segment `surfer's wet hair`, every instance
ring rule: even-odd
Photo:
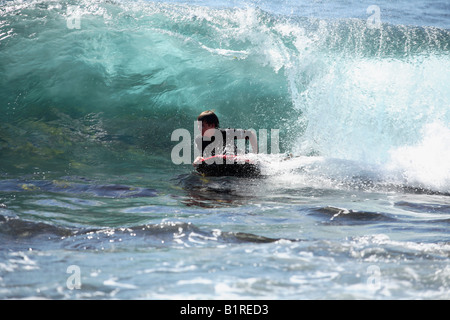
[[[213,124],[217,129],[219,126],[219,120],[217,116],[214,112],[213,110],[207,110],[203,112],[198,116],[197,121],[203,121],[209,124]]]

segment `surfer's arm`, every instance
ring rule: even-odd
[[[230,136],[239,139],[248,139],[250,143],[252,150],[253,153],[258,153],[258,149],[257,138],[255,132],[252,130],[232,129],[228,129],[226,130],[230,130],[231,134]]]
[[[197,136],[194,140],[195,148],[200,152],[198,153],[202,154],[202,136]],[[200,164],[203,159],[201,156],[197,156],[194,161],[192,165],[195,167],[196,167]],[[195,152],[194,155],[195,157]]]
[[[252,148],[253,153],[257,154],[258,152],[257,138],[255,133],[252,131],[248,131],[250,130],[246,131],[249,132],[249,138],[250,144]]]
[[[241,136],[237,138],[244,139],[248,139],[250,143],[252,150],[252,152],[256,154],[258,153],[258,149],[257,138],[255,132],[252,130],[241,130]]]
[[[204,159],[202,157],[198,157],[194,160],[193,165],[195,167],[199,166],[199,165]]]

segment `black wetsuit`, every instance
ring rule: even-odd
[[[203,137],[199,135],[195,138],[195,142],[196,146],[201,152],[201,156],[206,158],[212,156],[222,154],[232,154],[237,155],[237,151],[236,140],[239,136],[241,139],[243,134],[245,134],[245,130],[235,129],[216,129],[222,136],[222,144],[218,145],[211,145],[205,153],[205,149],[211,144],[215,142],[215,136],[210,137]],[[233,136],[230,136],[231,142],[227,148],[227,134]],[[243,136],[247,140],[248,140],[248,136]]]

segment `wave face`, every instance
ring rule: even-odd
[[[125,162],[130,166],[138,166],[154,157],[169,165],[171,150],[175,143],[170,141],[171,132],[179,127],[193,131],[193,120],[204,109],[216,109],[223,126],[262,129],[280,129],[280,151],[303,155],[342,159],[377,165],[394,170],[415,183],[443,191],[450,190],[450,37],[450,30],[433,27],[409,26],[384,23],[375,29],[364,19],[343,19],[311,18],[272,13],[254,5],[231,7],[173,4],[154,2],[72,1],[7,1],[0,8],[0,110],[2,116],[0,126],[1,174],[26,173],[38,169],[61,172],[106,166]]]

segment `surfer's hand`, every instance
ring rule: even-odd
[[[196,167],[200,165],[200,164],[203,160],[203,159],[202,157],[198,157],[194,160],[193,165],[195,167]]]

